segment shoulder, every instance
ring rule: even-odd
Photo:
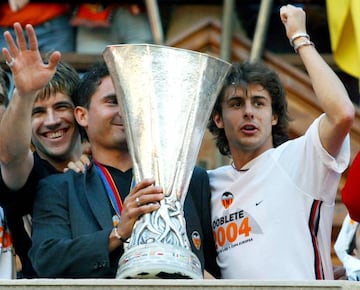
[[[40,180],[36,190],[35,204],[56,204],[67,203],[69,199],[74,200],[78,200],[82,193],[85,189],[84,174],[77,173],[70,170],[64,173],[59,173],[50,175]]]
[[[230,165],[226,165],[213,169],[207,170],[207,173],[209,177],[210,178],[223,175],[225,174],[225,175],[229,174],[229,172],[233,170],[232,166]]]
[[[39,188],[46,186],[50,186],[54,188],[58,188],[60,189],[62,184],[66,183],[69,178],[69,175],[71,174],[63,173],[58,173],[50,175],[49,175],[43,178],[39,181]]]
[[[206,170],[200,167],[196,166],[195,166],[193,171],[192,176],[190,181],[189,190],[200,187],[203,187],[204,185],[209,183],[209,179]],[[197,190],[199,190],[198,188]]]
[[[72,170],[69,170],[65,172],[59,172],[51,174],[45,177],[40,180],[40,184],[49,184],[53,187],[58,187],[64,184],[72,184],[72,183],[76,184],[82,181],[87,173],[78,173]]]
[[[31,174],[36,176],[40,179],[48,176],[53,174],[62,173],[59,171],[54,167],[46,160],[42,159],[36,152],[33,153],[34,159],[34,163],[33,167],[32,172]]]
[[[188,190],[188,194],[192,196],[193,199],[200,200],[204,197],[208,196],[210,193],[209,183],[209,179],[206,170],[200,167],[196,166],[193,171],[192,177],[189,186]]]
[[[207,177],[207,173],[205,169],[201,167],[197,166],[195,166],[192,174],[193,179],[195,177]]]

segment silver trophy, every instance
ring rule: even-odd
[[[184,278],[201,279],[203,275],[198,258],[191,250],[189,241],[186,234],[186,225],[183,215],[183,204],[211,111],[224,80],[230,68],[230,64],[217,58],[202,53],[181,49],[157,45],[141,44],[131,45],[110,45],[104,50],[103,55],[113,81],[118,99],[121,105],[129,150],[132,159],[134,176],[136,182],[149,177],[155,178],[155,183],[164,189],[165,198],[161,202],[161,206],[157,211],[144,215],[135,223],[129,244],[119,262],[117,278]]]

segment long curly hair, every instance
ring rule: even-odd
[[[290,120],[287,109],[287,104],[285,90],[280,80],[278,75],[264,64],[260,62],[246,62],[233,64],[229,74],[224,83],[223,87],[218,96],[208,122],[208,128],[214,137],[217,146],[221,154],[229,157],[231,154],[228,141],[226,137],[224,129],[217,127],[213,119],[216,114],[222,117],[222,109],[221,105],[223,100],[226,89],[233,86],[238,86],[245,88],[252,84],[258,84],[268,91],[271,97],[272,113],[278,116],[278,123],[272,128],[273,146],[276,147],[289,139],[288,129]]]

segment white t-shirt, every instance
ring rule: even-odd
[[[268,150],[244,166],[245,171],[237,171],[231,165],[208,171],[212,193],[211,203],[212,209],[212,225],[218,253],[218,263],[221,269],[223,278],[228,279],[298,280],[333,279],[333,272],[331,258],[331,235],[334,205],[338,184],[341,174],[349,164],[350,156],[350,141],[347,137],[336,159],[329,155],[322,146],[318,135],[319,117],[313,123],[304,136],[289,141],[276,148]]]

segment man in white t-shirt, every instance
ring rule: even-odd
[[[261,63],[252,63],[234,64],[232,70],[216,103],[208,128],[216,138],[216,143],[221,153],[232,158],[232,164],[209,171],[210,183],[212,191],[212,225],[218,253],[218,263],[221,269],[223,278],[282,280],[300,280],[333,279],[333,272],[331,260],[331,232],[335,199],[340,175],[348,165],[350,157],[349,133],[354,117],[354,108],[342,83],[317,52],[306,31],[305,14],[302,9],[291,5],[281,7],[280,16],[291,44],[302,60],[308,72],[318,101],[324,113],[315,120],[304,135],[293,140],[288,140],[288,123],[287,106],[285,92],[277,74]]]

